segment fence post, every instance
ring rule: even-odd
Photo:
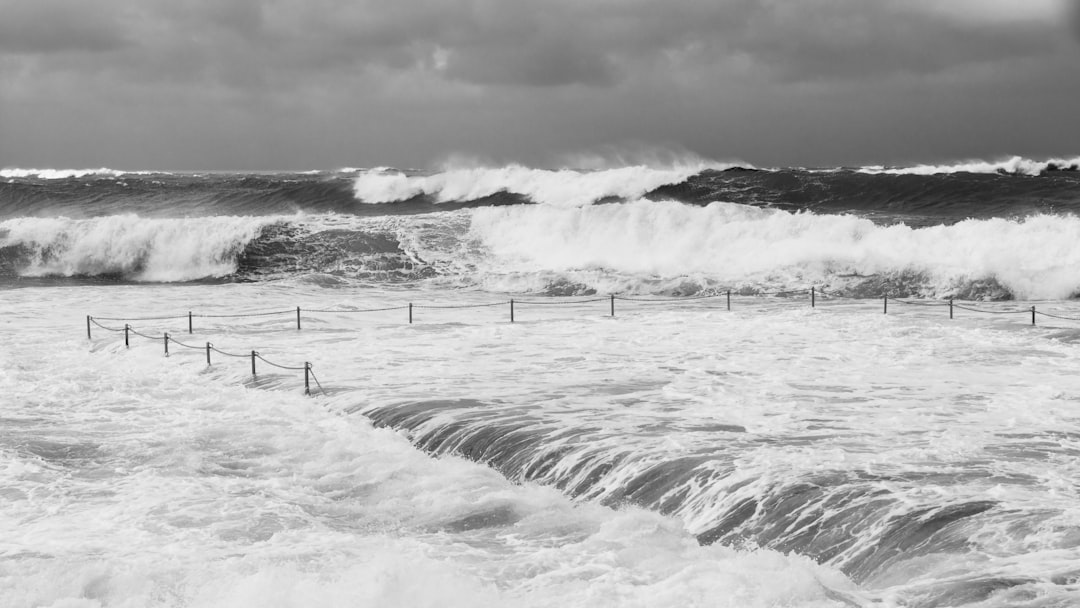
[[[210,353],[212,348],[212,344],[208,341],[206,344],[206,356],[207,366],[211,366],[211,357]]]
[[[130,326],[129,324],[125,324],[124,331],[124,335],[125,347],[129,349],[129,334]]]
[[[301,310],[299,306],[297,306],[296,311],[296,318],[297,330],[301,330]]]
[[[255,361],[257,354],[256,350],[251,350],[251,360],[252,376],[255,377],[256,375],[256,365]]]
[[[189,334],[193,333],[192,313],[193,312],[189,311],[188,316],[188,324]]]
[[[950,319],[953,319],[954,317],[953,302],[953,298],[950,298],[949,303],[949,309]]]
[[[413,304],[410,302],[408,306],[409,325],[413,323]]]
[[[1032,326],[1036,326],[1036,308],[1033,304],[1033,306],[1031,306],[1031,322]]]
[[[727,310],[730,311],[731,309],[731,291],[729,288],[726,293],[727,305]]]
[[[311,366],[310,362],[305,362],[304,367],[304,381],[305,395],[310,395],[310,389],[309,378],[310,374]]]
[[[86,320],[87,334],[88,340],[92,340],[91,329],[91,317],[92,316],[88,315],[86,316]]]
[[[168,346],[169,342],[169,336],[168,332],[165,332],[163,337],[164,343],[164,354],[167,358],[169,355],[169,350]]]
[[[888,310],[888,298],[887,294],[883,296],[883,314],[887,314]]]
[[[510,323],[514,323],[515,320],[514,315],[514,299],[510,299]]]
[[[614,317],[615,315],[615,295],[611,293],[610,298],[610,316]]]
[[[811,300],[812,308],[816,308],[816,287],[812,286],[811,289]]]

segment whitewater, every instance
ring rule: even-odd
[[[427,172],[386,168],[253,174],[4,169],[0,186],[0,606],[353,606],[1071,606],[1080,601],[1080,382],[1074,372],[1080,364],[1079,178],[1068,162],[1008,159],[928,168],[769,169],[708,163],[586,171],[512,166]]]

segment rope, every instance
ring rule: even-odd
[[[303,371],[306,367],[299,367],[285,366],[278,364],[272,362],[262,357],[260,354],[256,353],[255,357],[272,366],[278,368],[288,370],[299,371]]]
[[[185,313],[184,315],[172,316],[146,317],[124,318],[95,317],[108,321],[143,321],[164,320],[186,318],[189,316]]]
[[[104,329],[108,331],[119,332],[123,332],[125,328],[113,328],[102,325],[98,322],[96,318],[92,317],[91,316],[90,320],[93,324],[100,328]]]
[[[599,298],[595,298],[583,300],[553,301],[531,300],[513,300],[514,304],[543,305],[570,305],[609,301],[609,297],[601,297]]]
[[[950,304],[947,302],[928,302],[908,301],[900,299],[888,298],[891,301],[907,305],[927,306],[932,307],[936,307],[947,306]]]
[[[344,310],[322,309],[303,309],[302,313],[356,313],[379,312],[408,309],[407,305],[403,306],[399,306],[382,308],[366,309]]]
[[[1030,309],[1014,311],[995,311],[978,309],[965,306],[954,303],[954,307],[963,310],[988,314],[1020,314],[1031,313]]]
[[[247,358],[251,356],[250,353],[244,354],[234,354],[223,351],[212,345],[209,347],[214,351],[220,354],[227,356],[238,358]]]
[[[1052,314],[1039,311],[1036,311],[1036,314],[1047,317],[1056,319],[1074,321],[1080,321],[1080,318],[1074,317],[1069,317],[1057,315]]]
[[[202,346],[192,346],[176,340],[170,335],[169,340],[170,338],[170,343],[179,345],[179,346],[191,349],[202,350],[206,347]]]
[[[288,314],[295,314],[296,310],[295,308],[289,310],[258,313],[233,314],[219,315],[192,315],[193,317],[200,318],[231,318],[254,317],[268,316]],[[187,314],[183,317],[186,318]]]
[[[810,289],[803,289],[801,290],[782,291],[774,292],[760,292],[754,295],[765,296],[784,296],[806,294],[812,293]]]
[[[128,331],[133,334],[147,339],[154,340],[162,339],[165,335],[159,336],[151,336],[141,333],[137,331],[133,328],[129,326]]]
[[[681,302],[695,300],[712,299],[726,296],[726,294],[711,294],[709,295],[687,296],[660,298],[642,298],[615,296],[615,300],[648,303],[677,302]]]
[[[511,302],[508,300],[504,301],[485,304],[457,305],[415,305],[412,307],[419,309],[460,309],[475,308],[499,306],[507,305]]]

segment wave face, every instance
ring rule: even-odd
[[[629,294],[692,295],[714,294],[730,289],[743,294],[815,286],[849,297],[908,296],[969,299],[1067,299],[1080,292],[1080,248],[1080,217],[1041,214],[1022,218],[973,219],[938,226],[881,225],[857,216],[793,212],[728,203],[699,206],[670,201],[640,201],[569,208],[535,205],[498,206],[405,216],[360,217],[335,215],[241,216],[170,219],[124,215],[84,219],[22,218],[0,222],[0,274],[9,277],[103,277],[128,281],[263,280],[318,273],[373,283],[429,282],[440,287],[554,295]]]
[[[8,170],[0,186],[0,273],[5,277],[104,277],[126,281],[263,280],[318,273],[375,283],[430,282],[439,286],[560,295],[606,293],[692,295],[730,288],[750,293],[816,285],[856,297],[915,296],[988,299],[1073,297],[1080,289],[1076,276],[1080,174],[1063,161],[1045,161],[1037,172],[1022,158],[1006,166],[1024,171],[936,171],[759,169],[703,164],[665,168],[629,167],[592,171],[549,171],[516,166],[423,173],[386,168],[324,172],[260,174],[187,174]]]
[[[402,172],[377,170],[357,176],[354,188],[357,198],[366,203],[387,203],[403,201],[419,197],[429,197],[438,203],[480,200],[504,193],[514,194],[534,203],[561,206],[583,206],[607,199],[629,199],[638,198],[662,186],[681,183],[707,169],[716,169],[704,164],[667,169],[656,169],[644,166],[634,166],[595,171],[578,171],[566,169],[556,171],[535,169],[514,165],[494,169],[484,168],[456,169],[430,175],[408,175]]]
[[[551,277],[586,286],[590,292],[645,292],[689,295],[723,287],[778,288],[814,284],[849,295],[879,297],[885,293],[902,296],[1065,299],[1080,290],[1080,279],[1075,270],[1080,264],[1080,218],[1042,215],[1019,219],[966,220],[952,225],[915,228],[903,225],[881,226],[859,216],[798,213],[726,203],[699,207],[667,202],[638,201],[630,204],[597,206],[572,210],[537,207],[490,208],[474,210],[470,234],[487,249],[486,272],[507,278],[508,291],[537,291]]]
[[[266,222],[249,218],[148,219],[127,215],[84,220],[25,218],[0,222],[0,272],[27,277],[55,276],[68,277],[104,276],[136,281],[171,282],[223,277],[236,272],[238,253],[259,234]]]

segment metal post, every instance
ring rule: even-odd
[[[88,340],[92,340],[91,329],[91,317],[92,316],[88,315],[86,316],[86,320],[87,334]]]
[[[130,326],[129,324],[125,324],[124,331],[124,335],[125,347],[129,348],[129,334]]]
[[[510,322],[514,324],[514,301],[512,298],[510,301]]]
[[[209,341],[206,344],[206,356],[207,366],[211,366],[211,359],[210,352],[211,354],[212,345]]]
[[[811,291],[811,300],[812,308],[816,308],[816,287],[812,286]]]
[[[1032,326],[1036,326],[1036,310],[1035,305],[1031,306],[1031,322]]]
[[[193,334],[193,329],[192,314],[190,310],[188,314],[188,319],[189,323],[188,324],[189,334]]]
[[[304,367],[304,379],[305,395],[310,395],[310,385],[309,380],[311,365],[309,362],[305,362]]]
[[[951,298],[950,297],[949,304],[949,309],[950,319],[953,319],[954,317],[953,303],[953,299]]]
[[[409,324],[413,324],[413,304],[409,302],[408,306],[409,320]]]
[[[613,318],[615,315],[615,298],[614,294],[610,294],[610,314]]]
[[[167,358],[169,355],[169,347],[168,349],[169,341],[169,334],[165,331],[163,341],[164,339],[164,353]]]
[[[730,311],[731,309],[731,293],[730,289],[728,289],[726,294],[727,300],[727,310]]]
[[[296,320],[297,330],[301,330],[301,310],[299,306],[297,306],[296,311]]]
[[[255,361],[257,354],[256,350],[252,350],[251,353],[251,361],[252,373],[253,377],[256,376],[256,366]]]
[[[884,296],[883,297],[883,314],[887,314],[888,310],[888,296],[886,295]]]

